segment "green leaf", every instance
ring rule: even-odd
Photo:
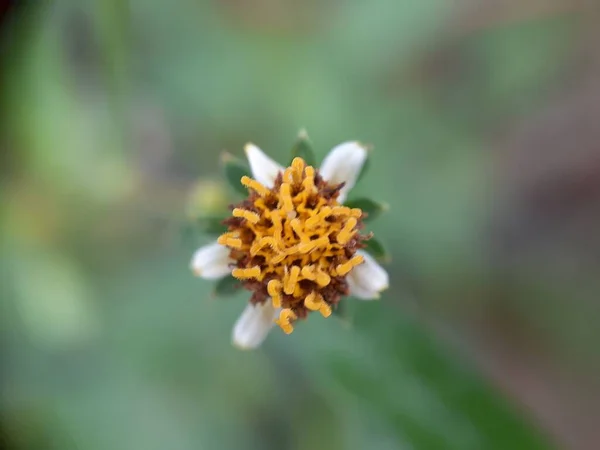
[[[244,176],[252,176],[249,167],[243,161],[227,152],[224,152],[221,157],[222,164],[226,179],[230,186],[237,192],[243,195],[247,195],[248,193],[247,189],[242,185],[240,180]]]
[[[221,279],[216,283],[212,294],[219,297],[224,296],[230,296],[238,292],[242,286],[238,279],[234,278],[234,277],[230,275]]]
[[[350,200],[345,203],[345,206],[352,208],[360,208],[363,212],[367,213],[367,217],[365,217],[364,221],[369,221],[373,220],[379,216],[383,212],[387,211],[389,208],[387,204],[377,202],[367,198],[360,198],[358,199]]]
[[[209,216],[202,216],[197,219],[198,228],[201,232],[206,233],[212,235],[219,235],[227,231],[227,226],[222,223],[225,217],[218,215],[211,215]]]
[[[372,238],[365,242],[366,246],[364,250],[376,259],[385,262],[390,262],[391,258],[389,254],[384,247],[381,242],[374,238]]]
[[[301,130],[298,135],[297,140],[292,149],[292,156],[290,162],[296,157],[302,158],[306,163],[306,164],[314,167],[316,164],[316,160],[312,145],[305,130]]]

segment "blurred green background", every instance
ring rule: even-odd
[[[597,11],[583,2],[564,0],[453,2],[443,0],[389,1],[173,0],[59,0],[16,7],[3,17],[1,174],[0,438],[8,449],[332,449],[598,449],[598,385],[600,212],[599,59]],[[225,149],[241,157],[243,144],[251,140],[279,161],[286,161],[299,128],[306,127],[320,158],[335,144],[354,138],[374,145],[370,169],[354,194],[388,202],[392,209],[372,227],[391,253],[391,288],[378,303],[349,300],[346,320],[311,318],[288,337],[275,330],[261,349],[247,354],[230,346],[231,327],[244,306],[245,292],[228,299],[214,298],[211,283],[193,277],[187,265],[194,250],[212,238],[188,231],[195,214],[221,195],[234,196],[220,181],[219,154]]]

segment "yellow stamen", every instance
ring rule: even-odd
[[[236,278],[241,279],[258,278],[261,273],[260,266],[255,266],[251,268],[236,268],[232,270],[232,275]]]
[[[243,285],[263,296],[268,294],[274,307],[283,309],[276,321],[285,333],[292,333],[293,322],[310,311],[318,311],[324,318],[332,314],[332,305],[345,286],[343,278],[356,266],[363,262],[363,257],[355,254],[357,246],[354,239],[360,228],[361,210],[340,205],[332,192],[333,186],[324,181],[313,167],[309,166],[300,158],[295,158],[291,164],[275,182],[274,187],[269,188],[246,176],[240,181],[250,190],[248,199],[233,210],[232,215],[245,220],[230,221],[229,230],[218,238],[219,243],[232,249],[230,255],[236,266],[231,275],[241,280]]]
[[[290,225],[298,237],[302,240],[309,240],[310,238],[304,231],[301,224],[300,220],[297,218],[295,218],[290,221]]]
[[[294,288],[293,297],[298,298],[302,297],[304,292],[302,288],[301,289],[300,284],[296,284]]]
[[[281,240],[282,232],[283,232],[282,219],[280,215],[276,213],[272,214],[271,215],[271,220],[273,224],[273,237],[277,240]]]
[[[273,305],[276,309],[277,308],[281,307],[281,290],[282,286],[280,281],[273,279],[268,282],[267,289],[268,294],[271,296]]]
[[[279,264],[284,260],[286,259],[288,255],[287,255],[286,251],[283,251],[271,257],[271,264],[276,265],[274,264]]]
[[[312,311],[319,311],[325,318],[330,316],[332,312],[330,305],[325,302],[321,294],[316,294],[315,292],[311,292],[304,300],[304,306],[308,309]]]
[[[351,216],[346,222],[343,229],[338,233],[337,238],[337,242],[342,245],[347,243],[355,233],[355,228],[357,224],[357,219]]]
[[[294,183],[294,178],[293,169],[290,167],[289,167],[284,170],[283,177],[284,182],[290,183]]]
[[[313,228],[323,222],[326,218],[332,214],[332,208],[326,206],[322,208],[321,209],[318,214],[313,216],[306,220],[305,224],[306,228]]]
[[[316,311],[320,309],[323,302],[323,298],[320,294],[316,294],[313,290],[304,300],[304,306],[308,309],[314,311]]]
[[[319,286],[324,287],[330,284],[331,280],[331,278],[327,273],[319,271],[316,276],[316,281]]]
[[[241,184],[255,191],[259,196],[263,197],[269,194],[270,190],[264,186],[259,182],[247,176],[243,176],[241,179]]]
[[[252,245],[250,249],[250,253],[253,257],[260,252],[265,246],[270,246],[274,250],[277,246],[277,241],[272,237],[263,237],[255,241]]]
[[[313,281],[316,279],[315,268],[314,266],[305,266],[301,269],[301,273],[304,278],[308,280]]]
[[[364,261],[364,259],[362,255],[355,255],[352,259],[343,264],[341,264],[336,267],[336,271],[339,276],[344,276],[348,274],[354,267],[360,264]]]
[[[284,282],[283,287],[284,285],[284,292],[289,295],[293,295],[295,286],[298,280],[298,276],[300,275],[300,268],[297,266],[292,266],[288,273],[285,274]]]
[[[319,311],[325,319],[326,318],[328,317],[332,314],[332,310],[330,305],[324,302],[322,302],[321,306],[319,309]]]
[[[260,216],[256,213],[246,210],[239,208],[234,208],[232,212],[233,217],[238,217],[246,219],[249,223],[255,224],[259,222],[260,218]]]
[[[349,216],[359,219],[362,215],[362,210],[358,208],[352,208],[352,209],[345,206],[336,206],[331,209],[331,214],[338,216],[342,215],[343,216]]]
[[[293,327],[292,322],[297,319],[297,315],[290,309],[283,309],[280,313],[279,319],[275,320],[276,324],[280,326],[283,331],[287,334],[291,334],[294,328]]]
[[[290,184],[286,183],[283,183],[280,188],[280,198],[282,202],[283,206],[283,210],[287,213],[294,211],[294,206],[292,201]]]
[[[298,157],[295,157],[292,162],[291,167],[293,171],[293,181],[298,184],[302,182],[304,170],[305,168],[305,163],[303,159]]]
[[[305,177],[302,183],[303,187],[307,192],[308,193],[314,193],[315,189],[314,178],[315,174],[315,170],[312,166],[308,166],[304,169]]]
[[[232,237],[232,235],[228,233],[226,233],[218,237],[217,242],[221,245],[223,245],[231,248],[238,249],[242,248],[243,243],[241,239],[237,237]]]
[[[298,252],[303,254],[308,253],[319,247],[326,247],[330,243],[328,236],[324,236],[314,240],[298,244]]]

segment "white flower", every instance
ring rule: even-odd
[[[229,257],[230,249],[215,242],[200,248],[195,252],[190,263],[190,267],[195,275],[210,280],[219,279],[231,273],[231,269],[230,265],[232,261]]]
[[[232,337],[232,341],[234,345],[241,349],[253,349],[260,346],[275,323],[275,321],[279,314],[279,308],[274,308],[271,302],[266,302],[262,304],[248,304],[234,326]]]
[[[389,280],[387,271],[380,266],[370,254],[358,249],[358,254],[362,255],[364,259],[364,263],[355,267],[348,275],[347,279],[351,294],[357,298],[368,300],[379,298],[381,292],[385,290],[389,287]]]
[[[278,317],[277,323],[288,333],[292,330],[289,320],[297,318],[291,310],[282,311],[279,295],[287,288],[278,281],[273,286],[269,282],[269,295],[273,296],[272,301],[248,305],[234,326],[232,336],[233,344],[242,349],[254,349],[263,342]],[[324,181],[333,186],[344,183],[337,198],[338,203],[343,202],[356,181],[367,158],[367,149],[358,142],[347,142],[334,147],[324,160],[319,172]],[[353,260],[337,268],[337,274],[346,276],[350,294],[360,299],[369,300],[379,298],[380,292],[386,289],[389,283],[387,272],[368,253],[358,250]],[[216,279],[231,274],[234,263],[229,256],[232,248],[239,239],[227,237],[222,242],[228,241],[227,247],[216,242],[203,247],[196,251],[191,262],[191,268],[196,275],[208,279]],[[267,188],[273,188],[278,175],[286,173],[286,169],[274,161],[255,145],[247,143],[245,150],[254,179]],[[305,303],[310,310],[319,311],[326,317],[331,313],[331,308],[315,295]],[[302,274],[312,277],[307,279],[318,280],[317,276],[325,278],[326,285],[329,275],[320,273],[314,265],[302,268]],[[246,269],[234,269],[237,278],[245,279],[255,277],[259,268]],[[234,216],[256,221],[257,214],[248,211],[234,210]],[[348,233],[344,240],[350,239],[352,235]],[[308,247],[302,253],[312,251]],[[245,184],[251,188],[255,185]],[[308,241],[309,245],[316,241]],[[338,232],[340,236],[344,230]]]

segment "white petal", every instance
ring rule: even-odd
[[[247,306],[233,328],[232,339],[233,344],[239,348],[247,350],[254,349],[261,345],[264,340],[273,326],[275,320],[279,314],[280,308],[274,308],[271,301],[267,300],[265,303],[256,305],[250,304]]]
[[[351,270],[347,277],[348,285],[349,283],[350,294],[358,298],[365,299],[378,299],[380,292],[388,288],[389,284],[389,277],[387,271],[378,264],[373,257],[360,249],[357,253],[363,256],[364,262]]]
[[[250,166],[252,172],[253,178],[268,188],[272,188],[275,180],[279,173],[285,169],[265,154],[260,148],[251,143],[247,143],[244,149],[246,153]]]
[[[216,279],[221,278],[231,273],[232,268],[228,265],[233,261],[229,257],[230,250],[216,242],[199,248],[194,254],[191,261],[190,266],[195,275],[207,279]]]
[[[340,192],[338,200],[341,204],[345,199],[349,191],[353,187],[362,168],[367,158],[367,150],[364,146],[357,142],[356,141],[343,143],[333,148],[325,158],[320,169],[320,173],[325,180],[333,184],[337,184],[345,182],[345,185]]]
[[[358,299],[365,300],[374,300],[379,298],[379,293],[368,290],[364,288],[359,284],[356,283],[353,278],[349,275],[347,279],[349,290],[350,295]]]

